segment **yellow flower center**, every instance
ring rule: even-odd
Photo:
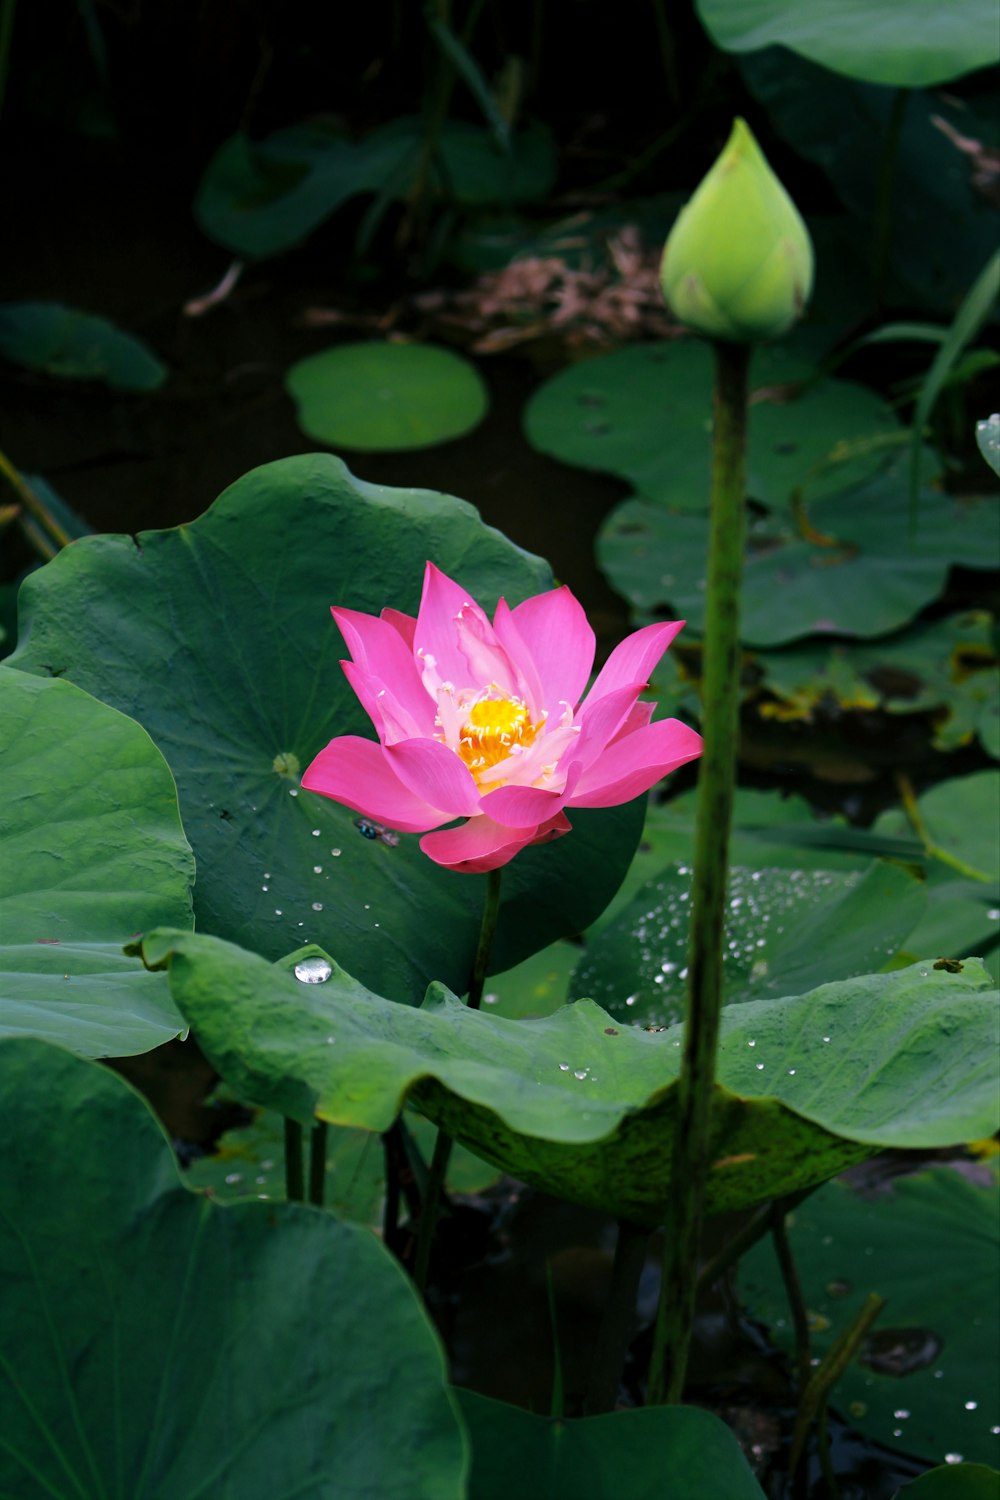
[[[473,774],[486,770],[516,752],[516,747],[528,747],[535,737],[536,729],[530,722],[525,704],[517,698],[486,698],[475,703],[468,709],[468,717],[461,730],[458,753]]]

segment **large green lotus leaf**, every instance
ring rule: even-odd
[[[176,777],[184,826],[199,862],[194,906],[198,925],[275,958],[312,939],[348,961],[365,982],[398,999],[418,999],[433,975],[460,992],[469,984],[486,882],[436,867],[419,850],[417,836],[403,835],[396,847],[361,837],[352,812],[298,787],[298,774],[332,737],[372,730],[337,663],[345,648],[328,612],[334,602],[375,615],[387,604],[415,614],[427,558],[464,583],[487,609],[502,592],[512,602],[553,586],[549,568],[483,524],[471,505],[433,492],[387,488],[358,482],[333,456],[309,455],[264,466],[235,483],[197,522],[166,531],[82,539],[28,579],[22,590],[22,637],[12,664],[34,673],[67,676],[146,725]],[[591,921],[615,892],[637,842],[644,808],[640,800],[620,808],[572,813],[573,834],[519,855],[507,869],[494,966],[499,971]]]
[[[703,341],[681,340],[670,343],[637,345],[569,367],[545,383],[532,398],[525,413],[525,430],[533,447],[566,463],[607,471],[631,481],[646,498],[682,511],[704,513],[709,503],[713,361],[711,348]],[[749,419],[748,493],[764,505],[785,506],[794,492],[805,486],[810,498],[832,493],[875,473],[885,462],[884,440],[900,434],[898,421],[884,402],[866,387],[831,379],[796,393],[792,383],[811,374],[810,367],[781,349],[762,349],[755,352],[750,380],[756,392]]]
[[[1000,1446],[996,1425],[1000,1385],[994,1337],[1000,1310],[997,1271],[1000,1242],[996,1182],[983,1186],[947,1166],[897,1181],[873,1196],[861,1197],[843,1182],[833,1182],[796,1209],[789,1226],[791,1246],[814,1328],[815,1352],[821,1355],[854,1318],[870,1291],[887,1301],[870,1338],[834,1388],[833,1402],[852,1424],[887,1445],[940,1462],[950,1453],[981,1462],[996,1460]],[[742,1262],[741,1283],[749,1309],[769,1322],[779,1343],[789,1343],[787,1303],[770,1241],[757,1246]]]
[[[552,189],[558,171],[558,155],[552,136],[544,126],[535,124],[517,132],[510,138],[510,151],[504,152],[498,148],[491,130],[468,122],[453,120],[447,122],[441,134],[435,180],[443,196],[472,207],[526,203],[545,198]]]
[[[743,579],[741,639],[757,647],[779,646],[814,632],[867,638],[886,634],[903,626],[943,590],[951,562],[973,567],[992,566],[981,545],[984,528],[994,524],[995,500],[961,502],[930,490],[921,497],[916,542],[909,543],[909,511],[904,489],[896,477],[887,474],[851,492],[818,502],[810,511],[811,524],[826,541],[807,538],[785,525],[762,521],[752,528]],[[616,506],[605,522],[597,541],[597,560],[614,587],[643,614],[665,608],[684,618],[695,632],[704,628],[708,518],[672,512],[649,500],[633,497]]]
[[[141,726],[67,682],[39,679],[3,665],[0,674],[0,1033],[42,1036],[90,1056],[119,1056],[144,1052],[185,1031],[184,1022],[171,1001],[168,986],[122,952],[123,944],[143,929],[165,921],[190,926],[194,861],[180,824],[175,785],[163,757]]]
[[[31,369],[62,378],[105,381],[114,391],[150,391],[159,388],[167,378],[168,368],[140,339],[122,330],[104,318],[53,302],[17,302],[0,305],[0,356]]]
[[[741,866],[836,871],[863,871],[874,857],[890,856],[919,862],[923,848],[914,838],[874,840],[867,831],[850,827],[840,818],[818,819],[809,803],[800,797],[752,788],[736,788],[729,851],[731,864]],[[661,802],[649,802],[639,847],[618,894],[588,930],[588,939],[617,919],[643,886],[671,864],[693,864],[698,797],[696,789]]]
[[[507,1500],[516,1493],[533,1500],[670,1500],[763,1500],[763,1495],[732,1432],[714,1414],[696,1407],[649,1407],[572,1420],[544,1417],[461,1388],[456,1393],[473,1448],[468,1500]]]
[[[936,0],[838,0],[835,5],[811,6],[784,0],[697,0],[698,14],[716,45],[726,51],[745,52],[780,44],[833,71],[868,83],[917,88],[944,83],[1000,61],[995,9],[988,0],[957,0],[943,9]]]
[[[928,1471],[898,1491],[898,1500],[996,1500],[1000,1490],[1000,1471],[987,1465],[951,1462]]]
[[[467,1008],[440,985],[432,985],[420,1010],[387,1002],[332,965],[325,982],[301,982],[288,970],[211,937],[165,930],[148,935],[141,944],[146,963],[168,966],[173,996],[212,1064],[240,1098],[308,1122],[315,1115],[337,1124],[384,1131],[408,1099],[463,1143],[505,1170],[552,1193],[653,1226],[665,1213],[682,1028],[653,1032],[619,1025],[595,1003],[582,1000],[538,1021],[512,1020]],[[923,966],[826,985],[804,996],[728,1006],[723,1021],[707,1195],[709,1211],[741,1206],[812,1185],[883,1146],[939,1145],[988,1135],[996,1118],[996,996],[989,976],[975,959],[955,975]]]
[[[730,868],[723,971],[726,999],[731,1003],[799,993],[825,981],[848,978],[884,968],[914,927],[927,903],[925,885],[900,865],[877,862],[864,875],[819,869]],[[691,868],[683,864],[663,870],[643,887],[626,909],[589,944],[572,978],[569,998],[590,997],[621,1022],[642,1025],[671,1025],[683,1019],[690,920]]]
[[[301,124],[283,128],[256,144],[240,132],[224,142],[210,162],[196,194],[193,212],[207,237],[241,255],[260,258],[280,253],[301,242],[330,215],[356,194],[394,188],[398,195],[410,179],[420,143],[411,121],[398,120],[373,132],[362,142],[353,142],[338,131],[314,124]]]
[[[868,257],[873,278],[886,275],[879,258],[887,252],[893,301],[912,314],[915,307],[936,311],[948,322],[996,248],[996,211],[963,144],[971,139],[991,144],[995,128],[992,98],[977,116],[975,98],[952,99],[938,91],[909,91],[904,108],[895,90],[849,80],[780,47],[771,47],[740,58],[740,72],[776,130],[797,155],[819,166],[855,222],[851,249]],[[937,7],[943,25],[952,26],[953,8]],[[886,179],[878,164],[890,159],[892,167],[886,203]],[[882,246],[878,224],[888,224],[888,246]],[[803,15],[817,8],[800,6]]]
[[[32,1039],[0,1044],[0,1107],[7,1150],[0,1188],[0,1262],[5,1290],[0,1323],[0,1490],[7,1495],[162,1497],[289,1495],[308,1500],[457,1500],[464,1493],[465,1445],[446,1385],[442,1353],[431,1325],[401,1270],[370,1233],[300,1205],[250,1203],[221,1207],[182,1186],[168,1142],[145,1102],[110,1071]],[[73,1121],[73,1150],[66,1150],[67,1119]]]
[[[210,162],[195,198],[195,216],[209,238],[240,254],[260,258],[280,253],[299,243],[346,202],[359,194],[376,194],[388,200],[404,200],[415,178],[426,128],[418,116],[400,116],[355,142],[336,129],[304,123],[281,129],[257,144],[240,132],[225,142]],[[531,127],[512,136],[510,153],[500,152],[486,127],[448,120],[440,134],[434,184],[448,199],[471,204],[521,202],[545,196],[555,176],[556,157],[551,138],[542,127]]]
[[[391,451],[422,448],[459,437],[479,423],[488,407],[486,386],[473,365],[451,351],[427,345],[369,342],[338,345],[299,361],[286,372],[285,387],[296,402],[298,423],[308,436],[329,445],[371,451]]]
[[[917,809],[931,853],[942,859],[948,878],[954,879],[956,870],[990,888],[1000,881],[1000,829],[996,815],[1000,799],[1000,770],[991,768],[937,783],[921,795],[917,802]],[[876,822],[875,829],[891,836],[911,828],[903,809],[885,811]]]

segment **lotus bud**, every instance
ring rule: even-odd
[[[680,214],[668,238],[661,265],[661,284],[666,303],[678,319],[693,329],[714,338],[745,344],[781,337],[800,316],[812,288],[813,254],[808,231],[794,204],[771,169],[745,121],[737,117],[727,145]]]

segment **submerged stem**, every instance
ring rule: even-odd
[[[328,1127],[326,1121],[318,1120],[312,1127],[310,1143],[309,1202],[319,1207],[323,1207],[325,1192],[326,1162]]]
[[[728,852],[737,748],[740,677],[739,606],[744,547],[746,443],[749,347],[720,341],[715,344],[716,367],[710,533],[707,581],[702,702],[703,753],[700,761],[684,1050],[680,1075],[671,1182],[671,1210],[664,1250],[663,1275],[649,1379],[649,1403],[681,1400],[693,1323],[705,1174],[708,1168],[710,1109],[715,1077],[715,1057],[722,1000],[722,964]]]
[[[438,1218],[439,1207],[453,1144],[452,1138],[443,1130],[439,1130],[430,1167],[420,1220],[413,1273],[414,1284],[421,1291],[425,1289],[432,1241]],[[476,1010],[480,1007],[499,914],[502,867],[488,872],[483,914],[467,999],[468,1008]]]

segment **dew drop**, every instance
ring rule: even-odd
[[[829,1043],[831,1039],[830,1036],[822,1036],[822,1043]]]
[[[296,964],[293,971],[296,978],[301,982],[307,984],[316,984],[325,982],[332,976],[332,966],[328,960],[317,955],[303,960]]]
[[[638,999],[638,995],[634,994],[626,997],[625,1004],[628,1006],[634,1006]]]
[[[949,1452],[944,1455],[944,1461],[946,1464],[953,1465],[963,1463],[963,1455],[956,1452]]]
[[[322,873],[322,865],[313,865],[313,873],[318,874]]]
[[[283,915],[282,909],[275,909],[275,915],[279,917]]]
[[[289,795],[292,797],[297,797],[299,791],[295,788],[289,788]]]
[[[312,829],[312,837],[320,837],[321,829]]]
[[[756,1039],[752,1039],[747,1042],[748,1047],[756,1047]]]
[[[581,1070],[574,1070],[574,1077],[580,1080],[586,1079],[588,1069],[583,1069]]]
[[[330,852],[332,857],[339,857],[341,854],[341,850],[338,846],[334,848],[332,848]]]
[[[898,1420],[904,1420],[909,1418],[911,1413],[908,1409],[904,1409],[896,1409],[893,1413],[894,1418]]]
[[[794,1076],[796,1073],[796,1069],[792,1068],[788,1070],[789,1076]]]
[[[763,1062],[758,1062],[755,1066],[757,1071],[763,1070],[764,1066]]]
[[[334,1044],[335,1040],[334,1036],[328,1035],[326,1038],[326,1044]]]
[[[558,1064],[560,1071],[569,1071],[570,1066],[567,1062],[562,1062]]]
[[[965,1409],[971,1411],[977,1409],[978,1403],[974,1400],[969,1400],[964,1403]]]
[[[311,905],[313,910],[320,913],[323,909],[323,903],[319,902],[313,902]]]
[[[269,886],[265,884],[266,885],[262,885],[261,890],[266,893],[269,891]]]
[[[237,1172],[226,1174],[225,1179],[225,1183],[232,1185],[238,1183],[242,1180],[241,1174]]]

